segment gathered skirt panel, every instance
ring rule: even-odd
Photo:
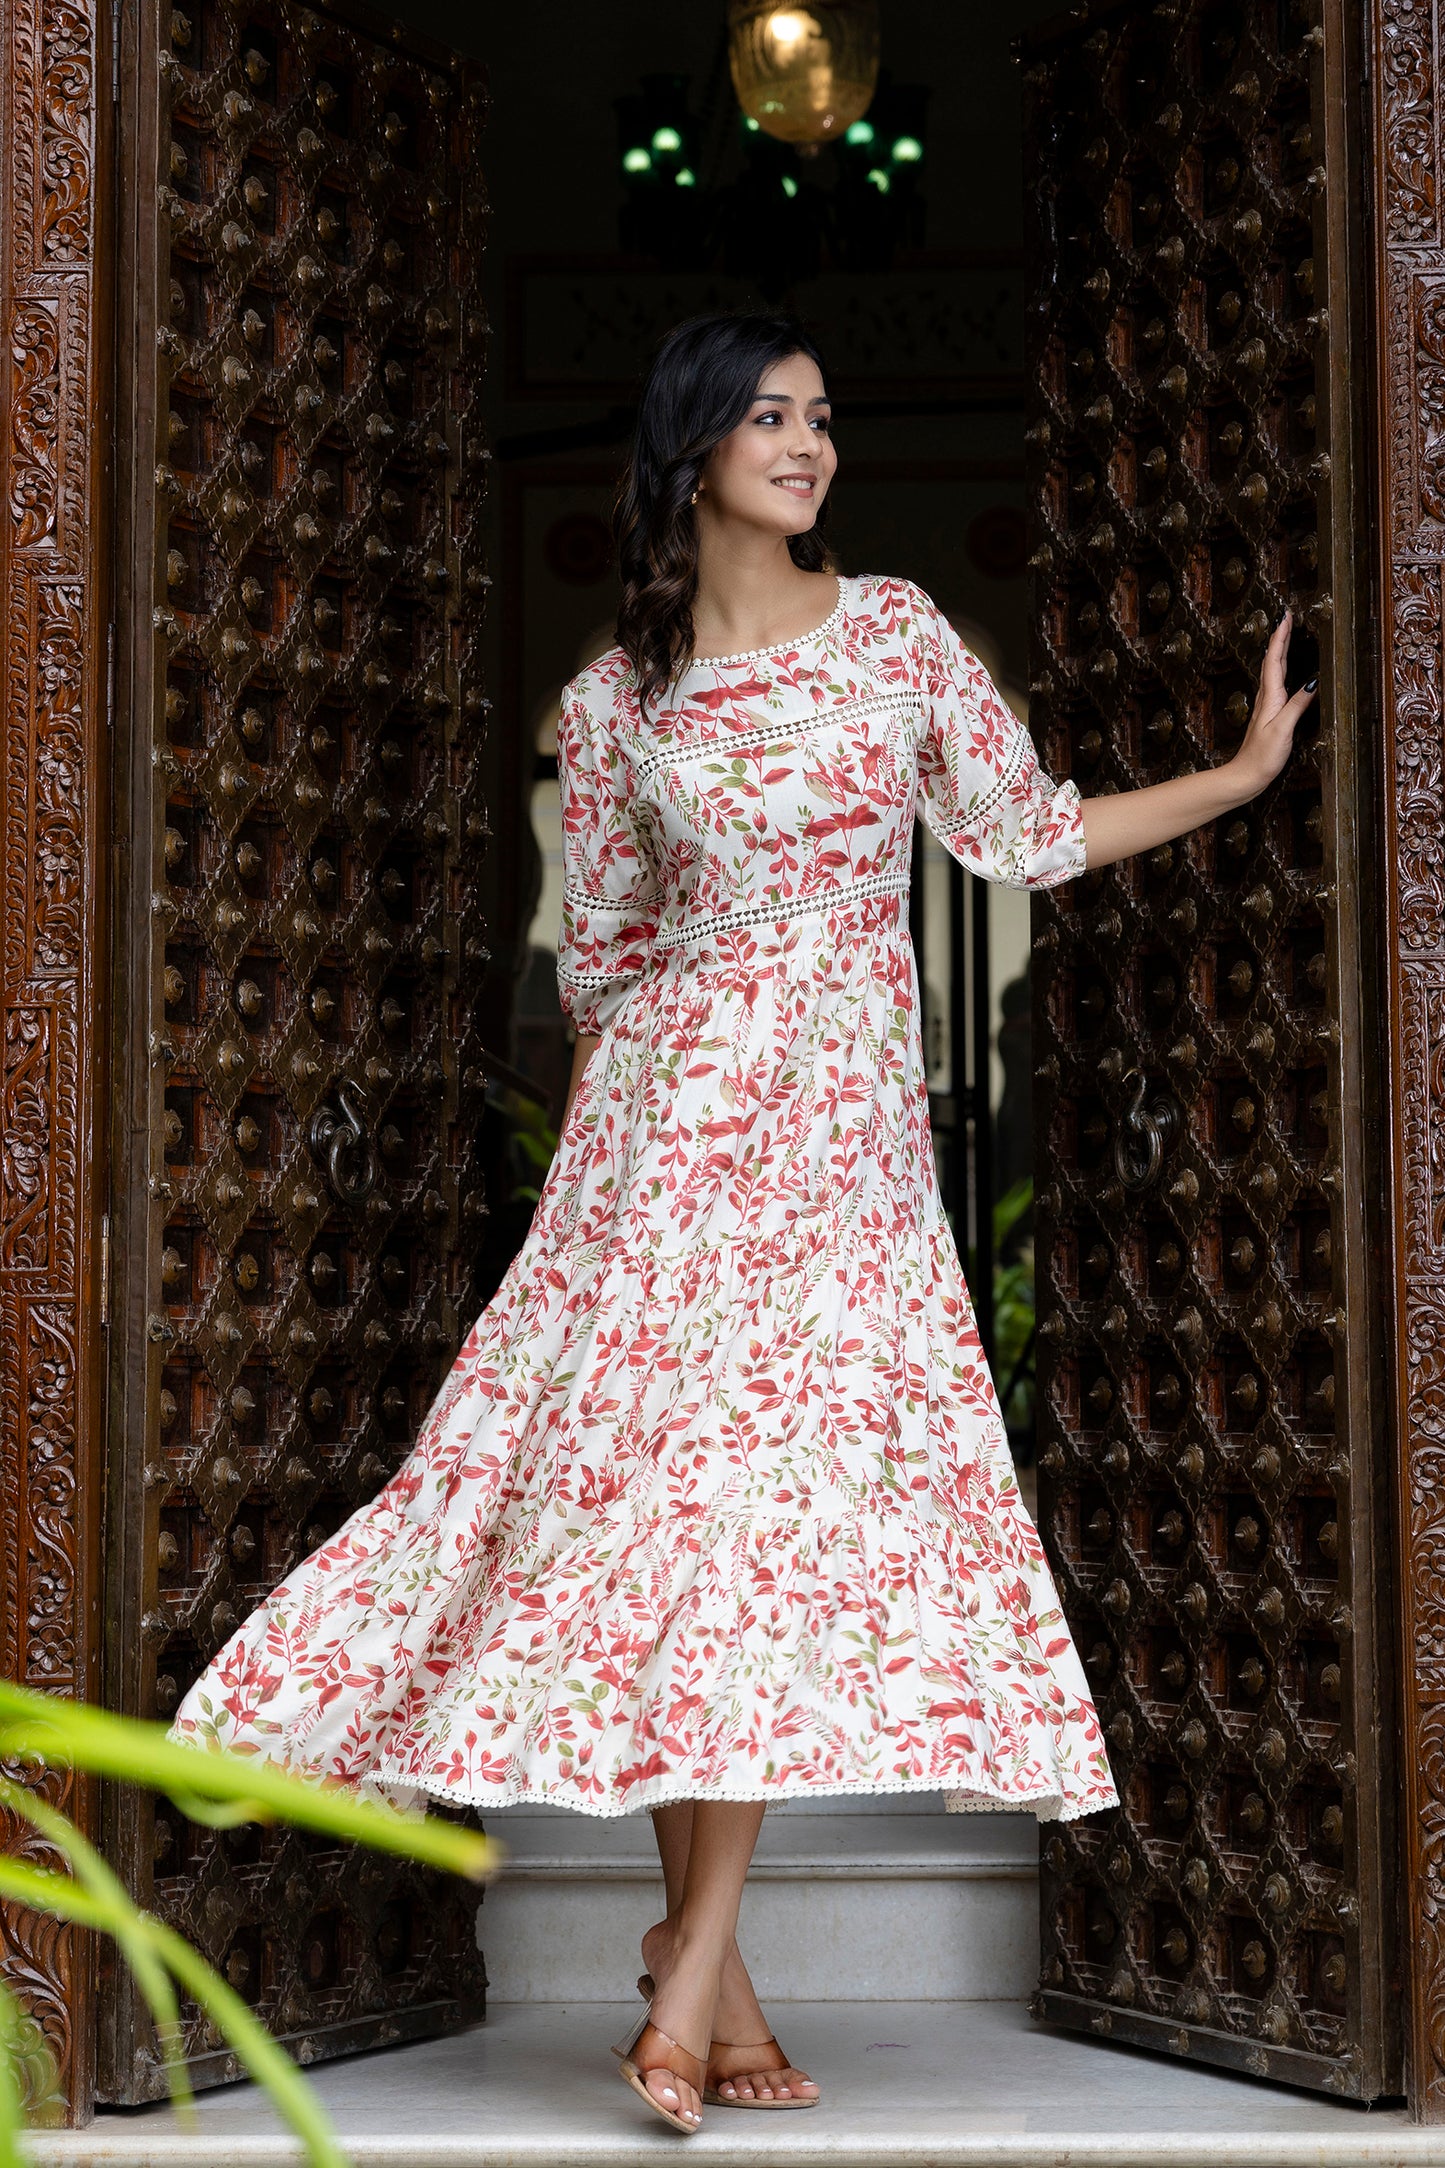
[[[680,1798],[767,1799],[836,1793],[944,1791],[951,1806],[1013,1806],[1064,1818],[1116,1803],[1098,1724],[1036,1532],[1021,1499],[947,1221],[904,1235],[858,1216],[842,1238],[825,1223],[674,1248],[603,1237],[560,1249],[535,1226],[445,1381],[413,1452],[394,1477],[245,1621],[180,1706],[175,1735],[273,1757],[407,1801],[430,1795],[481,1806],[540,1801],[613,1816]]]
[[[660,951],[612,1016],[581,1077],[524,1244],[461,1349],[403,1466],[247,1618],[180,1703],[174,1735],[269,1757],[410,1800],[428,1794],[485,1806],[534,1801],[618,1815],[677,1798],[770,1798],[869,1791],[942,1790],[951,1806],[1000,1805],[1067,1817],[1116,1803],[1098,1723],[1036,1531],[1024,1507],[933,1163],[916,965],[902,892],[726,929]]]

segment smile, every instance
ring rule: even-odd
[[[773,485],[799,493],[811,494],[816,485],[816,478],[811,476],[795,476],[773,477]]]

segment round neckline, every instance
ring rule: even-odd
[[[827,616],[814,627],[770,645],[724,655],[691,657],[684,670],[720,667],[777,654],[826,634],[843,614],[845,603],[845,574],[834,574],[838,588],[837,600]]]

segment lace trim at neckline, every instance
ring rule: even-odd
[[[783,639],[771,645],[725,655],[696,657],[690,658],[680,675],[684,677],[693,669],[711,669],[780,653],[827,634],[844,614],[846,599],[844,574],[837,574],[838,600],[822,622],[800,634]]]

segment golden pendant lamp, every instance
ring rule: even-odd
[[[779,4],[779,0],[729,0],[728,19],[731,74],[743,113],[771,136],[799,146],[812,146],[838,138],[866,112],[875,91],[879,59],[878,0],[806,0],[806,4]]]

